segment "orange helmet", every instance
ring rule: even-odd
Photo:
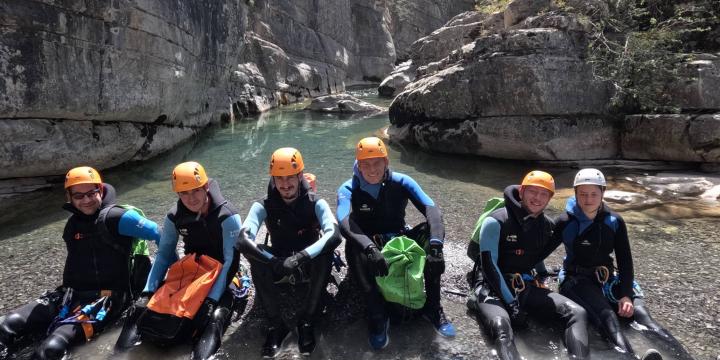
[[[286,147],[275,150],[271,157],[269,171],[271,176],[288,176],[300,173],[304,168],[304,164],[302,156],[296,148]]]
[[[80,184],[92,184],[101,185],[102,181],[100,175],[97,170],[91,167],[85,166],[77,167],[69,170],[65,177],[64,188],[67,189],[72,186]]]
[[[173,192],[180,192],[192,190],[203,186],[208,182],[208,178],[204,169],[203,166],[196,162],[192,161],[188,162],[185,162],[178,165],[174,168],[172,176]]]
[[[549,173],[542,171],[537,170],[533,170],[526,175],[523,180],[521,186],[536,186],[547,189],[553,194],[555,193],[555,183],[553,177]]]
[[[375,158],[387,158],[387,150],[385,145],[382,140],[376,137],[367,137],[360,140],[357,145],[356,150],[356,160],[361,160]]]

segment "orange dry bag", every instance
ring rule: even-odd
[[[170,266],[164,283],[152,297],[148,303],[147,307],[154,312],[193,319],[196,313],[209,293],[213,285],[221,272],[222,264],[218,261],[206,255],[197,256],[193,254],[188,254]]]

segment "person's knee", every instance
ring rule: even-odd
[[[27,320],[21,315],[15,312],[12,312],[3,317],[0,323],[0,336],[4,335],[9,336],[13,336],[17,334],[19,330],[23,327]]]
[[[513,340],[513,333],[511,325],[509,319],[501,316],[497,316],[490,320],[490,325],[493,336],[499,340]]]
[[[53,334],[46,338],[38,348],[35,353],[34,358],[40,360],[48,360],[61,359],[64,355],[68,347],[69,341],[62,336]]]
[[[570,323],[587,322],[588,314],[586,310],[581,306],[571,301],[567,301],[560,305],[560,315],[564,318]]]

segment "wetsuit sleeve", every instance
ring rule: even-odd
[[[431,198],[425,193],[416,181],[407,175],[396,173],[392,175],[398,179],[409,194],[409,199],[418,210],[426,217],[430,230],[430,243],[443,243],[445,234],[441,211],[435,204]]]
[[[508,287],[500,270],[497,264],[498,260],[498,253],[501,225],[497,220],[491,217],[487,217],[483,222],[480,233],[480,240],[479,244],[480,248],[482,269],[485,281],[489,284],[492,290],[501,297],[506,304],[512,303],[515,299],[512,293]]]
[[[166,216],[164,221],[163,228],[159,242],[158,249],[155,260],[152,266],[147,282],[143,291],[146,292],[155,292],[162,281],[164,280],[167,270],[171,264],[178,260],[176,250],[178,239],[178,234],[174,223]]]
[[[126,210],[119,219],[118,228],[118,233],[121,235],[148,240],[152,240],[159,244],[160,238],[160,234],[158,226],[156,223],[142,216],[134,210]]]
[[[254,202],[242,226],[243,228],[247,230],[248,236],[253,241],[246,243],[243,245],[255,247],[253,253],[257,251],[266,259],[272,259],[273,255],[268,251],[258,248],[254,241],[262,223],[267,216],[267,213],[263,205],[257,202]]]
[[[343,236],[349,241],[351,241],[358,245],[361,249],[365,249],[373,243],[371,239],[367,235],[363,233],[362,229],[351,219],[352,201],[351,180],[349,180],[338,189],[337,212],[337,217]]]
[[[334,239],[340,235],[336,234],[335,220],[333,217],[332,212],[328,204],[325,200],[321,199],[316,202],[315,207],[315,214],[321,226],[323,233],[322,237],[311,245],[304,249],[311,258],[315,258],[324,249],[331,239]]]
[[[634,279],[634,272],[633,263],[626,225],[622,218],[618,217],[617,220],[617,227],[615,237],[615,252],[618,269],[620,284],[620,297],[629,296],[633,295],[632,287],[632,283]]]
[[[242,224],[240,215],[235,214],[225,219],[221,224],[223,241],[223,257],[224,259],[222,269],[211,290],[208,297],[216,301],[218,301],[227,288],[227,277],[235,274],[229,274],[229,271],[232,266],[234,261],[240,261],[234,258],[234,247],[236,240],[240,233],[241,224]]]

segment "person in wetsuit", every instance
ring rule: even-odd
[[[66,175],[64,185],[67,201],[62,207],[72,214],[65,225],[63,236],[67,252],[61,285],[53,291],[48,291],[36,300],[15,310],[0,318],[0,360],[9,357],[23,338],[38,337],[44,338],[32,356],[36,359],[61,359],[71,347],[88,341],[117,319],[131,301],[131,271],[129,263],[133,238],[158,240],[160,236],[157,225],[134,211],[115,206],[115,189],[109,184],[103,183],[99,173],[91,167],[84,166],[71,169]]]
[[[381,349],[388,345],[389,339],[388,333],[389,321],[387,304],[373,278],[388,275],[388,265],[381,252],[385,243],[395,236],[404,235],[416,241],[427,253],[424,276],[427,299],[421,313],[442,336],[450,337],[455,336],[455,328],[445,315],[440,302],[440,280],[445,268],[443,253],[444,227],[440,210],[430,198],[410,176],[389,170],[386,145],[378,137],[366,137],[357,144],[353,177],[338,188],[337,216],[342,234],[346,239],[346,255],[352,275],[358,280],[366,295],[370,344],[373,349]],[[405,221],[405,210],[409,200],[428,220],[410,230]]]
[[[482,322],[497,347],[498,354],[501,359],[521,359],[514,343],[513,328],[525,327],[527,314],[535,316],[561,320],[565,324],[564,340],[570,357],[574,359],[585,359],[589,357],[586,311],[569,299],[548,289],[544,280],[535,271],[536,265],[540,263],[558,247],[561,242],[553,237],[554,222],[545,215],[544,211],[555,191],[554,177],[545,172],[536,170],[528,173],[524,178],[521,185],[509,185],[504,192],[505,206],[494,211],[483,221],[480,231],[480,265],[483,280],[477,284],[467,304],[471,310],[477,311]]]
[[[234,246],[241,229],[241,218],[231,203],[223,197],[218,182],[208,177],[202,165],[193,161],[181,163],[175,167],[172,174],[172,185],[179,198],[165,217],[157,255],[141,298],[135,304],[132,314],[128,318],[116,345],[121,350],[133,346],[143,335],[136,333],[137,329],[132,322],[137,320],[146,308],[149,300],[165,278],[170,265],[178,260],[176,249],[179,238],[182,236],[185,254],[206,255],[222,263],[221,269],[207,296],[192,320],[195,333],[192,354],[192,359],[209,359],[221,345],[221,338],[231,320],[234,297],[229,287],[239,267],[239,255]]]
[[[621,330],[618,317],[632,319],[669,343],[681,358],[691,358],[682,346],[669,332],[654,321],[645,307],[643,293],[634,278],[633,260],[625,222],[621,216],[609,208],[602,200],[607,185],[604,175],[600,170],[587,168],[580,170],[576,175],[573,183],[575,195],[567,200],[566,211],[557,221],[557,235],[560,236],[565,247],[566,255],[560,275],[560,293],[572,299],[587,310],[589,318],[620,351],[629,354],[634,354],[632,347]],[[657,359],[662,357],[652,348],[644,355],[642,359]]]
[[[304,161],[299,151],[290,147],[277,149],[272,155],[270,162],[270,179],[266,198],[261,202],[254,202],[246,218],[237,246],[250,261],[252,278],[257,294],[268,317],[269,323],[266,340],[260,354],[266,358],[274,357],[289,331],[282,318],[280,306],[281,290],[278,283],[290,278],[291,282],[309,280],[308,291],[297,317],[298,345],[301,355],[310,355],[315,347],[314,324],[321,307],[320,303],[328,283],[335,249],[342,241],[332,212],[327,202],[317,197],[304,175]],[[269,234],[271,245],[256,244],[254,240],[263,221]]]

